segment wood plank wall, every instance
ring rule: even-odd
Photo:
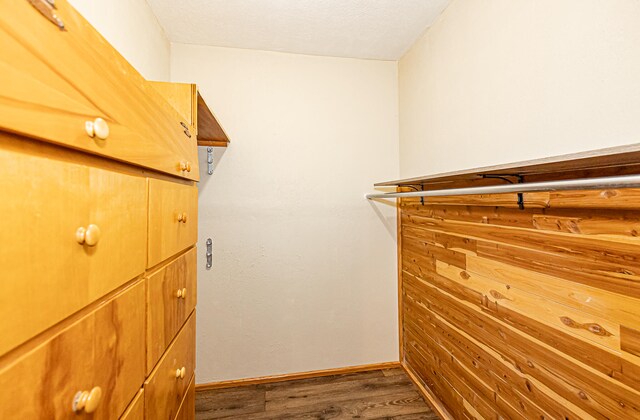
[[[572,419],[583,418],[640,419],[640,216],[640,190],[616,190],[525,194],[525,210],[518,210],[516,194],[430,198],[422,205],[419,199],[403,199],[400,205],[401,299],[402,351],[403,362],[440,401],[454,418]]]

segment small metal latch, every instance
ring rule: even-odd
[[[206,268],[207,270],[211,269],[212,265],[212,239],[208,238],[206,242]]]
[[[190,133],[189,128],[184,122],[180,122],[180,123],[184,130],[184,134],[189,138],[191,138],[192,137]]]
[[[213,162],[214,164],[213,155],[213,147],[207,147],[207,173],[212,176],[214,169],[214,167]]]
[[[26,0],[44,16],[49,20],[55,24],[59,29],[64,30],[65,28],[64,22],[59,18],[55,12],[55,0]]]

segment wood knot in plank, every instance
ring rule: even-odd
[[[583,324],[575,321],[568,317],[563,316],[559,318],[563,324],[572,328],[583,329],[592,333],[599,336],[612,336],[612,334],[599,324],[595,323],[585,323]]]
[[[614,197],[619,194],[618,193],[616,190],[603,190],[600,194],[601,197],[606,198]]]
[[[492,294],[490,295],[496,299],[508,299],[508,298],[497,291],[495,290],[490,290],[490,292],[488,293]]]

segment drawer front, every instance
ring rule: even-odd
[[[145,383],[145,415],[151,419],[173,419],[176,415],[189,386],[189,380],[193,374],[195,366],[195,311],[189,318],[180,332]],[[176,376],[177,371],[184,369],[184,377]]]
[[[196,269],[196,249],[194,248],[154,273],[146,279],[147,287],[147,372],[151,371],[195,307],[197,294]]]
[[[65,0],[56,0],[56,13],[64,22],[66,31],[61,31],[26,1],[3,1],[3,12],[0,16],[0,49],[4,52],[0,58],[0,128],[13,132],[151,168],[190,179],[198,180],[196,138],[186,136],[181,125],[182,120],[174,109]],[[98,118],[104,120],[110,129],[105,139],[98,138],[106,133],[98,128],[92,138],[87,134],[85,122],[94,122]],[[191,162],[190,173],[180,167],[180,162]]]
[[[136,395],[134,399],[129,405],[125,412],[120,418],[122,420],[144,420],[144,390],[140,389]]]
[[[11,392],[0,392],[0,419],[49,419],[72,418],[97,420],[118,418],[139,390],[144,378],[144,283],[139,281],[42,344],[6,365],[0,367],[0,389]],[[74,398],[79,391],[89,391],[98,386],[103,392],[95,410],[91,415],[83,408],[75,414],[72,409]]]
[[[148,267],[152,267],[166,259],[195,244],[197,239],[197,189],[195,185],[187,185],[155,179],[149,179],[149,230]]]
[[[143,177],[126,175],[90,167],[89,204],[89,215],[85,220],[85,225],[94,224],[100,228],[101,234],[98,244],[92,247],[82,246],[89,264],[89,293],[92,300],[105,294],[138,275],[144,271],[146,258],[145,251],[147,240],[147,204],[146,183]]]
[[[27,143],[6,140],[5,147],[0,147],[0,191],[4,192],[0,204],[0,239],[5,246],[0,247],[0,279],[10,280],[0,282],[0,355],[4,353],[140,274],[144,271],[146,242],[146,201],[145,179],[36,155]],[[98,241],[94,246],[78,243],[76,235],[79,228],[86,228],[94,224],[101,231],[99,236],[91,227],[88,238]],[[6,139],[0,134],[0,141]]]
[[[175,420],[195,420],[195,374],[192,377],[187,391],[176,416]]]

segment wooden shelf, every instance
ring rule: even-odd
[[[219,122],[201,95],[196,84],[163,82],[150,82],[154,87],[175,109],[184,119],[186,124],[192,127],[192,131],[196,133],[197,142],[199,146],[227,147],[230,140]]]
[[[375,186],[414,186],[418,185],[427,186],[431,189],[439,189],[468,186],[491,185],[505,183],[501,180],[484,178],[487,175],[510,176],[521,175],[524,182],[559,180],[579,177],[584,178],[632,174],[640,174],[640,143],[628,145],[608,148],[525,161],[429,175],[418,177],[376,183]]]

